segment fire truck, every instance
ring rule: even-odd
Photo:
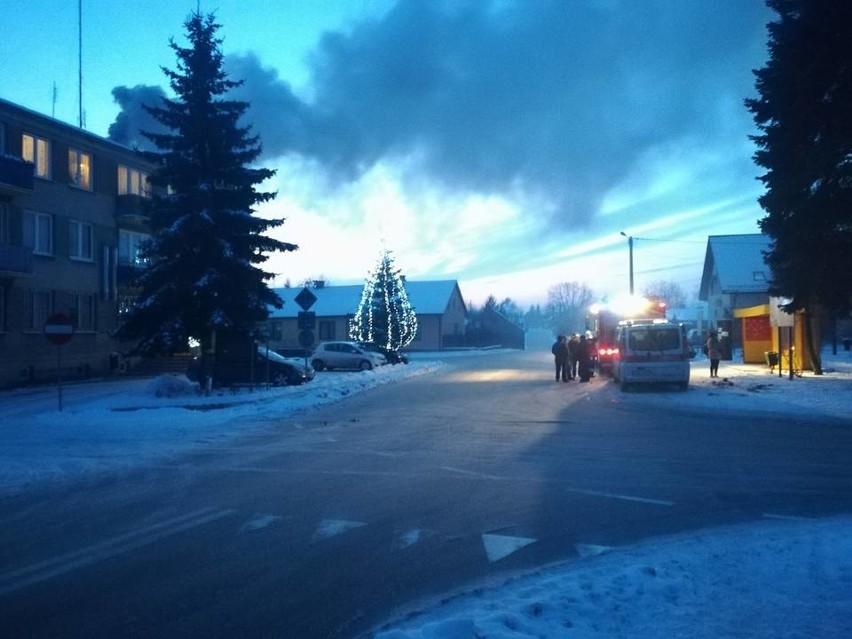
[[[612,305],[600,303],[593,307],[593,313],[595,325],[594,336],[597,353],[597,365],[600,373],[612,376],[614,356],[618,355],[618,347],[616,334],[619,323],[626,320],[652,319],[665,319],[666,313],[666,302],[659,298],[637,298],[631,300],[629,304]]]

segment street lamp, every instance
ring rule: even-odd
[[[629,253],[629,292],[632,297],[634,294],[634,279],[633,256],[633,236],[628,236],[623,231],[619,233],[628,239]]]

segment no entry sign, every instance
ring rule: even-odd
[[[43,331],[49,342],[55,345],[64,345],[70,341],[74,332],[74,326],[72,318],[66,314],[57,313],[48,317],[45,323]]]

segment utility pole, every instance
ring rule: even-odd
[[[633,243],[634,239],[633,236],[629,236],[622,231],[620,234],[628,239],[629,255],[629,292],[632,297],[634,294],[634,276],[633,253]]]

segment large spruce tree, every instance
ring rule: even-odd
[[[191,337],[201,342],[203,371],[209,371],[209,357],[215,350],[217,336],[247,336],[257,322],[267,317],[269,304],[280,309],[282,301],[265,283],[274,275],[259,268],[272,251],[291,251],[298,247],[263,235],[284,221],[263,219],[254,215],[256,205],[274,198],[274,193],[257,191],[255,187],[275,174],[272,170],[250,166],[262,152],[259,141],[240,120],[250,105],[222,97],[241,83],[229,80],[223,70],[223,55],[216,34],[219,27],[212,16],[193,13],[185,24],[189,45],[186,49],[171,41],[170,45],[177,55],[177,71],[164,69],[176,99],[163,99],[161,106],[147,110],[170,131],[164,134],[144,133],[161,152],[147,155],[160,165],[151,180],[156,190],[148,208],[152,237],[142,250],[148,264],[137,280],[140,292],[136,303],[119,329],[120,336],[137,340],[139,353],[172,353],[184,349]]]
[[[760,222],[761,229],[771,238],[771,248],[765,258],[772,271],[771,293],[791,299],[785,310],[805,312],[808,345],[816,374],[822,370],[812,328],[818,309],[824,309],[835,317],[849,313],[852,296],[852,118],[852,2],[833,0],[767,0],[767,4],[779,17],[768,25],[770,57],[765,67],[755,71],[758,98],[745,100],[761,133],[753,137],[758,147],[754,161],[767,170],[760,178],[767,189],[758,201],[767,214]]]
[[[351,339],[364,342],[373,342],[384,348],[391,350],[399,350],[408,345],[415,337],[417,330],[417,321],[416,314],[408,298],[400,270],[395,267],[394,261],[389,251],[383,251],[376,269],[367,279],[362,290],[362,296],[356,314],[350,321],[349,335]]]

